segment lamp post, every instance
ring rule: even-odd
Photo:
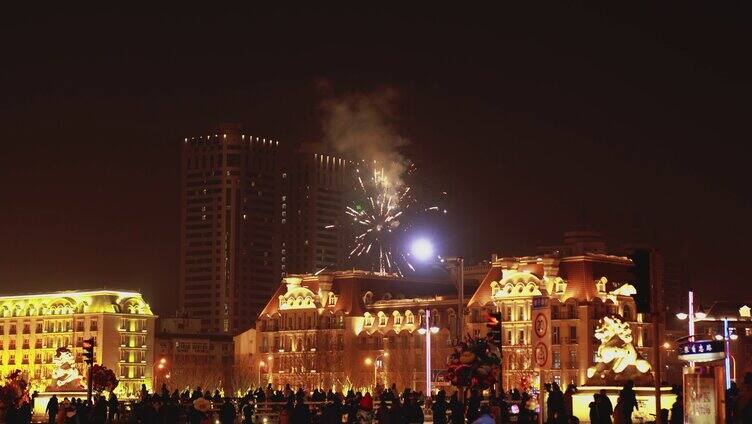
[[[159,370],[160,371],[165,369],[166,367],[167,361],[165,357],[161,357],[160,360],[153,365],[154,382],[154,386],[155,386],[153,389],[155,393],[156,393],[158,386],[157,371]]]
[[[268,380],[268,384],[272,384],[274,382],[272,381],[273,375],[273,362],[272,364],[273,356],[268,354],[267,358],[267,362],[268,366],[267,370]]]
[[[384,352],[376,356],[375,360],[371,360],[371,358],[365,358],[365,365],[373,365],[373,391],[375,396],[376,388],[378,383],[378,379],[377,372],[379,367],[380,369],[383,365],[383,358],[389,356],[389,352]]]
[[[688,312],[680,312],[675,315],[680,320],[688,320],[688,340],[694,341],[695,333],[695,320],[701,320],[707,317],[704,312],[700,311],[695,312],[694,307],[694,295],[693,291],[688,291]],[[694,362],[690,362],[689,365],[690,367],[694,367]]]
[[[424,314],[425,322],[425,326],[421,326],[418,330],[419,334],[425,335],[425,350],[426,358],[425,362],[426,382],[426,396],[431,396],[431,334],[435,334],[439,331],[438,327],[430,325],[430,312],[427,308]]]
[[[725,388],[728,389],[730,388],[731,378],[730,353],[730,336],[728,318],[723,318],[724,339],[725,339],[724,345],[725,353],[725,359],[724,363],[725,367],[725,381],[726,385]]]

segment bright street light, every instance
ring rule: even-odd
[[[688,318],[688,314],[683,312],[680,312],[676,314],[676,317],[681,320],[684,320]]]
[[[367,365],[371,365],[373,362],[374,361],[370,358],[366,358],[364,362]]]
[[[670,347],[670,343],[666,341],[666,342],[663,343],[663,347],[666,349],[669,349]]]
[[[700,320],[706,319],[707,315],[705,312],[699,311],[695,313],[695,317]]]
[[[413,255],[417,259],[421,261],[426,261],[432,258],[434,254],[434,249],[432,243],[428,239],[422,238],[414,241],[411,246],[411,251]]]

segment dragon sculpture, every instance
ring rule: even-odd
[[[588,384],[606,384],[629,380],[635,380],[636,383],[641,382],[645,384],[652,380],[652,376],[649,372],[651,367],[647,361],[639,358],[633,343],[632,330],[627,322],[623,322],[620,316],[603,316],[595,330],[595,338],[600,341],[594,365],[587,370]]]

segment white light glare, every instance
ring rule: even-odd
[[[433,256],[434,251],[433,246],[429,240],[425,239],[418,239],[413,242],[411,248],[412,253],[415,257],[417,259],[421,261],[425,261],[429,259]]]

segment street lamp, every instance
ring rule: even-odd
[[[389,356],[389,352],[384,352],[376,356],[375,360],[372,360],[370,357],[365,359],[364,363],[368,366],[373,365],[374,378],[373,389],[374,395],[375,395],[377,384],[378,377],[377,376],[377,370],[383,366],[383,358]]]
[[[158,384],[157,374],[157,370],[161,371],[165,369],[167,365],[167,359],[163,356],[160,360],[153,365],[153,370],[154,378],[153,376],[154,384],[154,391],[156,392]]]
[[[268,376],[268,384],[272,384],[273,372],[273,364],[272,362],[273,358],[272,354],[267,356],[268,370],[267,374]],[[260,384],[260,379],[259,381],[259,386]]]
[[[694,307],[694,295],[693,291],[688,291],[688,312],[680,312],[675,315],[680,320],[688,320],[688,335],[690,340],[694,340],[695,332],[695,321],[700,320],[704,320],[708,315],[704,312],[699,310],[695,312]]]
[[[426,377],[426,396],[430,396],[431,392],[431,335],[438,333],[439,329],[437,326],[431,326],[430,312],[427,308],[424,314],[425,326],[422,326],[417,330],[419,334],[425,336],[425,349],[426,359],[425,363]]]

